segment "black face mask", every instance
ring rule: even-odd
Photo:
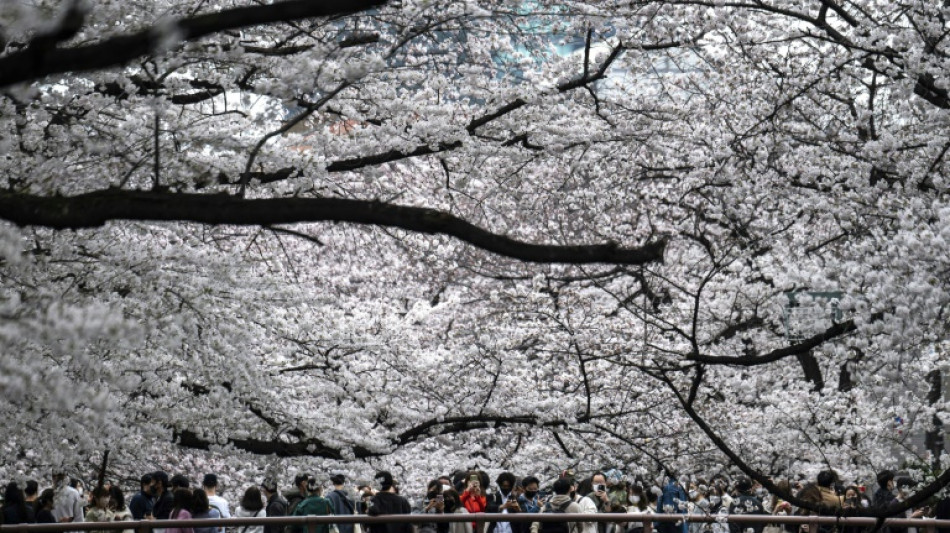
[[[538,491],[525,491],[524,495],[529,499],[533,499],[538,493]]]

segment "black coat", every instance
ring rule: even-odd
[[[370,516],[375,516],[395,514],[411,514],[411,506],[405,498],[394,493],[388,492],[379,492],[372,498],[370,506],[367,513]],[[369,528],[369,533],[413,533],[411,524],[397,523],[385,523],[383,524],[372,524]]]
[[[2,523],[7,525],[29,523],[36,523],[35,514],[33,508],[30,504],[25,504],[21,506],[17,505],[4,505],[2,509]]]

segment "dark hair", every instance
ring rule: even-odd
[[[165,472],[161,471],[155,471],[151,476],[153,480],[158,482],[163,488],[167,490],[170,485],[168,476]]]
[[[104,487],[97,486],[97,487],[93,489],[91,493],[93,499],[92,506],[98,506],[98,499],[105,497],[111,497],[109,490]],[[108,507],[108,504],[105,505]]]
[[[298,488],[300,484],[306,482],[310,479],[311,475],[306,473],[301,473],[303,474],[298,474],[294,479],[294,486]]]
[[[330,478],[331,483],[335,485],[343,485],[345,482],[345,476],[342,474],[336,474]]]
[[[241,500],[240,505],[244,510],[249,511],[256,512],[260,510],[264,507],[261,493],[258,487],[254,486],[250,486],[246,490]]]
[[[896,479],[895,482],[897,488],[902,489],[915,486],[916,482],[909,477],[903,476]]]
[[[828,488],[832,486],[836,482],[838,478],[837,474],[832,470],[825,470],[818,473],[816,480],[817,484],[821,487]]]
[[[744,476],[737,479],[735,483],[735,488],[737,492],[741,493],[745,493],[751,490],[753,485],[751,479]]]
[[[461,502],[460,495],[458,491],[452,488],[442,491],[443,500],[450,498],[456,503],[454,509],[458,509],[464,507]]]
[[[516,482],[516,478],[513,473],[508,472],[504,472],[500,474],[496,477],[496,482],[500,487],[503,482],[507,481],[512,488],[513,488]]]
[[[33,496],[37,494],[38,490],[38,485],[37,481],[33,480],[27,480],[24,490],[24,494],[27,496]]]
[[[28,515],[27,508],[23,492],[18,486],[16,482],[10,482],[6,487],[4,494],[4,506],[15,506],[18,510],[21,517],[25,520]]]
[[[540,481],[537,477],[533,476],[527,476],[521,480],[521,486],[525,488],[527,488],[527,486],[533,484],[531,483],[538,484],[540,487]]]
[[[172,487],[177,488],[190,488],[190,483],[189,479],[185,476],[181,474],[175,474],[171,479],[171,483]]]
[[[202,486],[210,488],[216,488],[218,485],[218,479],[216,475],[212,473],[209,473],[204,475],[202,483]]]
[[[153,475],[151,474],[145,473],[140,479],[140,485],[142,486],[151,484],[153,480]]]
[[[572,481],[566,477],[563,477],[556,480],[553,485],[552,489],[555,495],[564,495],[569,494],[573,485]]]
[[[895,473],[891,470],[883,470],[877,474],[877,482],[880,487],[886,489],[889,482],[895,479]]]
[[[126,508],[125,502],[124,493],[118,485],[113,484],[110,488],[110,495],[113,505],[116,510],[122,510]]]
[[[437,492],[442,493],[441,487],[442,483],[439,479],[433,479],[428,482],[427,487],[427,492]]]
[[[78,489],[79,485],[83,484],[82,483],[81,479],[75,478],[70,478],[69,485],[70,487]]]
[[[583,495],[589,494],[592,490],[593,486],[592,481],[593,480],[589,477],[582,480],[581,482],[577,483],[577,493]]]
[[[210,503],[207,494],[202,490],[195,490],[192,496],[191,509],[192,514],[200,514],[207,513],[210,509]]]
[[[600,476],[604,477],[606,483],[607,475],[600,471],[597,471],[592,474],[589,479],[590,479],[591,485],[593,485],[593,478],[599,475]]]
[[[390,489],[394,483],[394,479],[391,473],[387,471],[378,471],[374,477],[374,479],[378,480],[380,484],[381,490],[385,491]]]
[[[34,504],[35,511],[39,511],[48,505],[51,509],[54,504],[55,493],[54,489],[49,488],[43,490]]]
[[[180,487],[175,489],[173,493],[174,499],[174,506],[170,518],[176,518],[182,510],[190,510],[192,506],[192,493],[191,489]]]

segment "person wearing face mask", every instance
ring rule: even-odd
[[[521,512],[521,508],[518,500],[518,495],[514,493],[516,478],[511,472],[503,472],[496,479],[498,490],[488,495],[486,501],[485,513],[500,513],[504,514]],[[487,529],[488,533],[522,533],[523,523],[497,522],[493,522],[488,525]]]
[[[537,477],[531,476],[527,476],[522,480],[521,485],[524,490],[518,499],[519,504],[523,512],[528,513],[538,513],[543,505],[539,493],[540,481]]]
[[[468,514],[468,511],[461,505],[459,493],[454,489],[450,488],[442,493],[444,502],[443,503],[444,513],[449,514]],[[468,521],[456,522],[449,524],[448,533],[473,533],[472,523]]]
[[[700,481],[691,485],[688,495],[690,501],[689,510],[689,514],[704,516],[710,514],[710,503],[707,498],[708,488],[705,483]],[[704,522],[690,522],[689,527],[689,533],[707,533],[709,530],[709,524]]]
[[[647,499],[644,494],[642,486],[638,484],[631,484],[627,491],[628,497],[627,513],[632,514],[647,514],[651,512],[647,504]],[[629,522],[627,525],[626,533],[643,533],[644,529],[644,522],[638,521],[636,522]]]
[[[104,487],[97,487],[92,492],[92,504],[85,516],[85,521],[90,522],[111,522],[114,518],[114,513],[109,507],[111,496],[108,489]],[[93,530],[93,533],[109,533],[111,530]]]

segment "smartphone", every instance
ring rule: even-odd
[[[606,486],[602,484],[596,484],[594,485],[593,486],[593,491],[596,492],[606,492]]]
[[[471,475],[469,479],[470,482],[477,483],[480,481],[478,475]]]

